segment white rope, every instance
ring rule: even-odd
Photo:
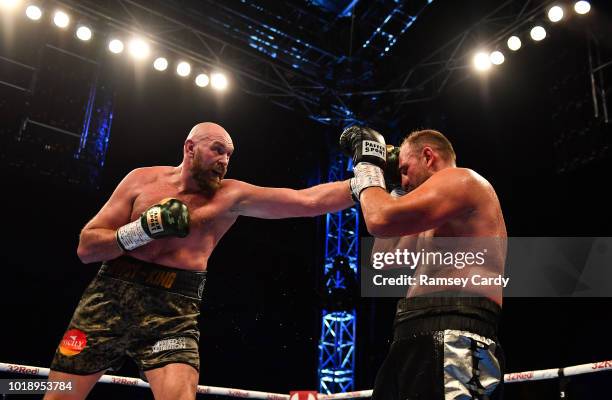
[[[529,371],[505,374],[504,383],[511,383],[552,379],[564,376],[571,376],[612,370],[612,360],[578,365],[563,368]],[[222,395],[231,397],[261,399],[266,400],[290,400],[290,396],[286,394],[274,393],[219,387],[198,385],[197,393],[203,394]],[[45,368],[0,362],[0,372],[44,376],[49,376],[49,368]],[[141,379],[111,375],[103,375],[98,382],[106,383],[142,387],[149,387],[149,384]],[[351,392],[332,394],[317,394],[317,400],[335,400],[355,398],[366,398],[372,396],[372,390],[363,390]]]
[[[344,399],[355,398],[368,398],[372,396],[373,390],[364,390],[360,391],[348,392],[343,393],[329,394],[318,394],[317,396],[318,400]]]
[[[569,376],[612,370],[612,360],[605,361],[579,365],[556,369],[537,370],[506,374],[504,378],[505,383],[510,383],[528,381],[533,381],[557,378],[563,376]]]
[[[247,398],[269,400],[289,400],[289,395],[285,394],[263,392],[230,388],[219,387],[198,385],[196,393],[218,395],[222,395],[232,397]],[[0,362],[0,372],[6,372],[18,374],[45,376],[49,375],[49,368],[36,367],[17,364],[4,363]],[[150,387],[149,383],[137,378],[109,375],[103,375],[98,382],[130,386],[144,387],[146,388]]]

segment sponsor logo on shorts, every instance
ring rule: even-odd
[[[85,333],[77,329],[71,329],[66,332],[63,338],[60,343],[59,347],[59,351],[62,355],[69,356],[73,356],[79,354],[86,346],[87,341]]]
[[[378,157],[382,159],[386,159],[386,146],[375,141],[364,140],[362,143],[362,156],[369,155]]]
[[[158,341],[152,346],[152,353],[155,353],[169,350],[186,349],[187,347],[186,338],[182,337],[178,337],[180,338],[175,338],[165,339]]]

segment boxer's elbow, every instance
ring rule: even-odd
[[[390,230],[388,225],[383,224],[379,223],[369,223],[371,224],[366,223],[368,231],[373,237],[378,238],[390,238],[395,236],[395,234]]]
[[[77,249],[77,255],[81,262],[85,264],[92,263],[96,261],[94,258],[94,253],[91,247],[92,246],[88,246],[86,237],[84,237],[84,232],[81,232]]]
[[[364,214],[364,218],[368,231],[372,236],[382,238],[389,237],[393,236],[390,230],[390,222],[383,209],[379,209],[369,213]]]
[[[85,264],[88,264],[94,262],[91,251],[90,251],[84,246],[80,244],[79,245],[77,249],[77,255],[81,262]]]
[[[394,204],[387,205],[385,204],[378,204],[377,207],[373,207],[368,209],[363,210],[364,219],[369,232],[373,236],[379,238],[387,238],[396,237],[419,232],[419,226],[416,222],[419,218],[415,216],[410,218],[399,208]]]

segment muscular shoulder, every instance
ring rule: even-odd
[[[478,186],[484,186],[491,187],[490,183],[483,177],[475,171],[468,168],[461,168],[454,167],[450,168],[446,168],[437,172],[435,175],[437,179],[450,183],[454,183],[459,186],[463,186],[471,188]]]
[[[467,168],[457,168],[455,169],[460,170],[460,174],[463,174],[467,183],[471,185],[480,187],[487,190],[492,190],[493,188],[489,181],[481,175],[475,171]]]
[[[249,198],[257,189],[258,187],[243,181],[232,179],[223,179],[221,189],[224,200],[229,206],[232,211],[237,211],[237,205],[241,202]]]
[[[174,168],[169,166],[153,166],[151,167],[145,167],[137,168],[128,173],[124,179],[125,182],[144,184],[152,182],[159,178],[161,176],[172,173]]]
[[[448,179],[449,188],[457,193],[460,199],[477,208],[481,206],[483,202],[488,203],[489,200],[496,198],[496,194],[492,185],[481,175],[472,169],[464,168],[448,168],[445,174]]]
[[[225,195],[237,199],[244,195],[252,185],[242,181],[234,179],[223,179],[221,187]]]
[[[223,179],[222,184],[223,187],[229,189],[233,189],[231,190],[242,188],[246,186],[244,185],[248,185],[247,183],[239,180],[233,179],[229,179],[225,178],[227,179]]]
[[[147,167],[137,168],[129,172],[118,185],[116,190],[116,194],[122,196],[133,197],[146,185],[153,183],[166,174],[171,173],[173,167],[159,166]]]
[[[433,185],[443,191],[455,198],[455,201],[462,201],[468,204],[476,204],[481,202],[484,197],[487,197],[494,192],[492,185],[483,177],[473,170],[466,168],[458,168],[454,167],[441,170],[431,177],[435,177]]]

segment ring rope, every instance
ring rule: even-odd
[[[202,394],[221,395],[233,397],[272,400],[289,400],[289,395],[286,394],[272,393],[258,391],[219,387],[198,385],[197,389],[197,393]],[[4,372],[20,374],[43,376],[49,376],[50,368],[4,363],[0,362],[0,372]],[[127,377],[112,375],[103,375],[97,382],[148,388],[150,384],[138,378]]]
[[[504,375],[504,383],[511,383],[544,380],[612,370],[612,360],[577,365],[568,367],[510,373]],[[286,394],[210,386],[198,385],[196,393],[203,394],[222,395],[231,397],[248,398],[268,400],[290,400],[290,396]],[[0,362],[0,372],[31,375],[48,376],[50,370],[47,368]],[[113,375],[103,375],[97,382],[140,387],[150,387],[148,383],[140,379]],[[350,392],[331,394],[317,394],[317,400],[337,400],[355,398],[366,398],[372,396],[372,390],[363,390]]]

